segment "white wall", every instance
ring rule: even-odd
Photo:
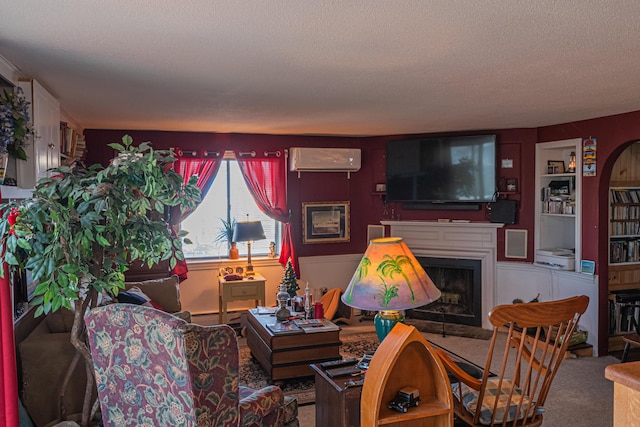
[[[188,262],[189,270],[188,279],[181,283],[180,290],[182,306],[184,310],[188,310],[193,314],[205,314],[218,313],[219,309],[218,274],[220,267],[235,266],[245,266],[246,258],[242,258],[238,260],[213,260]],[[299,284],[302,289],[297,293],[302,296],[307,281],[315,299],[319,298],[321,288],[346,288],[363,254],[348,254],[344,255],[309,257],[303,257],[299,258],[300,268],[300,275]],[[252,263],[255,271],[266,278],[266,306],[272,306],[276,304],[276,297],[284,269],[279,263],[277,258],[252,257]],[[228,311],[252,309],[255,302],[248,300],[228,303]]]
[[[549,269],[525,263],[500,262],[496,264],[497,273],[496,294],[496,305],[505,304],[511,304],[516,297],[526,302],[534,298],[539,293],[541,302],[560,299],[584,294],[590,298],[589,306],[581,318],[579,324],[579,328],[588,331],[588,343],[594,346],[594,356],[598,356],[597,352],[598,346],[598,276],[593,276],[572,272]]]

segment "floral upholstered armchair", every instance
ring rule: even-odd
[[[168,426],[283,426],[285,417],[284,394],[277,386],[269,386],[257,391],[238,385],[239,355],[236,334],[226,325],[205,327],[188,323],[167,313],[144,306],[125,304],[113,304],[92,309],[86,316],[86,322],[104,426],[131,426],[135,425]]]

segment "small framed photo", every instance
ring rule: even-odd
[[[585,260],[581,260],[580,269],[580,273],[586,274],[589,275],[594,275],[595,271],[595,262],[593,261]]]
[[[548,162],[547,160],[548,168],[548,174],[560,174],[565,173],[565,166],[564,161],[560,160],[549,160]]]
[[[325,243],[346,242],[350,241],[350,201],[342,201],[340,202],[314,202],[302,203],[303,240],[303,244],[312,243]]]

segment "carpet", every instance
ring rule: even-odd
[[[488,340],[492,337],[493,331],[474,326],[463,325],[461,324],[445,323],[443,327],[442,322],[428,321],[430,320],[412,319],[409,318],[404,321],[405,324],[413,326],[421,332],[423,332],[442,335],[444,328],[444,334],[447,335],[469,338]]]
[[[240,353],[240,377],[239,384],[256,389],[262,388],[270,384],[270,380],[257,361],[250,356],[250,352],[245,339],[240,340],[239,355]],[[362,357],[366,352],[376,350],[378,346],[379,342],[375,333],[358,333],[356,334],[341,334],[342,345],[340,351],[343,358],[353,357],[358,358]],[[296,397],[299,405],[311,404],[315,403],[315,384],[314,377],[285,380],[280,386],[286,396]]]

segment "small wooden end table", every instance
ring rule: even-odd
[[[322,367],[312,363],[311,368],[315,373],[316,403],[316,426],[355,427],[360,427],[360,406],[362,386],[346,387],[346,383],[351,380],[358,381],[362,379],[362,375],[354,376],[343,376],[334,378],[330,378]]]
[[[255,274],[252,279],[246,277],[241,280],[227,281],[223,277],[219,277],[219,324],[226,323],[227,315],[227,303],[232,301],[249,300],[254,300],[256,306],[261,305],[265,305],[265,278],[259,274]]]
[[[257,309],[251,309],[247,314],[247,343],[252,355],[274,382],[286,379],[308,377],[315,375],[309,364],[341,359],[340,350],[341,342],[339,338],[340,330],[335,330],[312,333],[297,332],[282,334],[274,334],[266,325],[276,322],[275,316],[271,314],[258,314]]]

